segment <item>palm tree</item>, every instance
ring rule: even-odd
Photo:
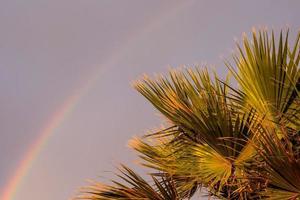
[[[300,88],[300,73],[299,69],[300,55],[300,31],[291,47],[289,39],[289,33],[280,32],[278,42],[275,38],[274,33],[263,30],[256,32],[254,29],[251,40],[247,36],[243,36],[243,46],[237,44],[238,52],[233,57],[233,62],[225,62],[238,85],[234,87],[230,85],[229,75],[225,80],[218,77],[216,73],[210,74],[207,69],[191,68],[175,70],[171,70],[168,76],[161,76],[153,78],[145,77],[135,83],[134,87],[166,118],[169,127],[153,133],[149,133],[141,138],[135,138],[130,141],[130,146],[137,151],[143,166],[154,171],[148,175],[152,178],[147,181],[126,166],[122,166],[120,170],[119,181],[113,180],[111,185],[96,183],[84,189],[79,198],[97,200],[126,199],[173,200],[190,198],[203,187],[207,189],[209,196],[221,199],[300,199],[300,100],[299,96]]]

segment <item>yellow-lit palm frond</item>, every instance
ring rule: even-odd
[[[299,122],[299,103],[300,77],[299,65],[300,57],[300,32],[291,48],[288,33],[284,34],[281,31],[278,42],[275,42],[275,37],[273,31],[271,35],[266,31],[260,31],[257,33],[253,31],[251,42],[246,35],[243,39],[243,48],[238,45],[239,55],[234,56],[234,60],[238,71],[235,71],[235,67],[227,63],[237,81],[238,81],[240,88],[244,94],[244,103],[249,105],[254,108],[260,115],[265,116],[270,120],[276,122],[285,123],[289,120],[293,122]]]
[[[167,137],[159,138],[155,137],[150,140],[146,141],[139,138],[135,138],[130,141],[130,146],[138,152],[139,152],[139,156],[142,160],[141,165],[151,168],[170,175],[176,183],[176,187],[184,197],[191,197],[201,186],[201,182],[195,172],[199,170],[198,162],[198,158],[193,154],[193,146],[191,146],[189,142],[180,141],[172,140],[170,137],[166,138]],[[161,174],[155,172],[151,175],[155,176]],[[167,134],[170,132],[175,132],[175,130],[169,130],[168,128],[168,133],[163,132]]]
[[[138,152],[140,152],[139,157],[143,160],[142,165],[161,171],[165,171],[172,175],[177,172],[182,171],[180,168],[187,170],[195,170],[193,163],[193,157],[192,152],[193,150],[191,145],[186,144],[182,141],[179,143],[172,142],[168,139],[157,138],[150,141],[146,141],[139,138],[135,138],[130,141],[130,146]]]

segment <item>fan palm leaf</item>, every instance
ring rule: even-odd
[[[192,170],[188,167],[183,167],[190,176],[199,178],[199,181],[210,187],[219,190],[225,185],[230,178],[237,175],[242,175],[243,166],[251,157],[254,153],[254,149],[247,143],[246,139],[251,136],[252,129],[255,128],[256,120],[255,115],[250,109],[248,113],[241,113],[238,105],[230,100],[227,85],[220,82],[216,74],[213,82],[207,70],[190,70],[184,71],[170,71],[170,79],[162,77],[156,80],[152,80],[147,77],[141,81],[137,82],[136,87],[154,106],[180,129],[186,137],[182,137],[180,141],[189,141],[189,146],[193,147],[193,151],[188,152],[196,159],[185,159],[189,162],[177,160],[175,163],[188,163],[196,169]],[[146,149],[141,148],[137,151],[147,154]],[[146,157],[154,158],[151,154]],[[149,150],[154,147],[148,147]],[[178,149],[182,152],[185,151]]]
[[[185,197],[189,197],[201,187],[201,183],[198,176],[192,173],[200,169],[197,165],[198,158],[192,153],[194,151],[190,143],[185,143],[181,140],[179,144],[174,140],[170,139],[170,137],[166,138],[156,137],[157,138],[152,138],[146,142],[146,141],[139,138],[135,138],[130,141],[130,146],[138,152],[139,152],[139,156],[142,160],[141,164],[146,167],[154,169],[170,175],[176,183],[177,188]],[[151,175],[157,176],[161,174],[156,172]]]
[[[293,150],[292,145],[290,141],[287,136],[287,131],[285,127],[282,127],[280,131],[283,137],[281,138],[278,137],[278,130],[273,130],[265,129],[258,134],[260,134],[259,145],[256,146],[258,154],[263,158],[263,162],[260,162],[259,165],[263,164],[263,168],[260,168],[264,178],[269,181],[266,189],[261,193],[264,198],[275,200],[283,199],[294,200],[300,198],[300,162],[299,155],[295,154]]]
[[[123,165],[121,169],[120,168],[121,175],[117,175],[122,181],[113,180],[114,185],[107,185],[100,183],[96,183],[89,187],[84,189],[83,194],[77,199],[100,200],[114,200],[118,199],[123,200],[177,200],[181,199],[176,189],[175,184],[171,177],[166,174],[162,174],[159,178],[152,176],[152,184],[151,184],[129,168]]]
[[[244,103],[249,105],[256,110],[260,115],[265,116],[272,121],[284,123],[291,121],[295,122],[299,121],[299,99],[300,79],[299,63],[300,59],[300,50],[299,46],[300,40],[300,31],[292,48],[289,45],[289,33],[284,34],[280,32],[279,40],[276,44],[273,31],[270,36],[267,31],[259,31],[258,33],[254,30],[252,34],[252,41],[245,35],[243,39],[243,48],[238,44],[239,55],[234,56],[235,65],[238,71],[236,71],[234,66],[230,65],[227,61],[227,65],[232,72],[239,84],[240,88],[243,93],[243,99]]]

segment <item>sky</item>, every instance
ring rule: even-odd
[[[170,67],[205,65],[216,70],[222,77],[226,74],[226,68],[222,60],[230,57],[235,47],[235,40],[241,39],[243,32],[250,33],[253,27],[267,27],[276,31],[289,27],[293,37],[300,28],[300,1],[259,0],[245,1],[188,0],[182,1],[135,0],[0,0],[0,168],[0,200],[63,200],[69,199],[77,194],[79,188],[88,184],[88,179],[106,181],[112,177],[116,167],[121,162],[140,170],[133,164],[138,158],[127,146],[127,141],[135,135],[141,135],[147,131],[159,127],[163,122],[157,111],[140,95],[132,88],[131,83],[145,73],[152,75],[156,73],[166,73]],[[17,182],[11,190],[14,194],[7,199],[2,196],[26,160],[30,160]],[[34,152],[31,160],[27,159],[30,152]]]

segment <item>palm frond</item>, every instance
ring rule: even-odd
[[[264,192],[262,192],[262,196],[269,199],[296,199],[300,198],[300,160],[293,150],[292,145],[287,135],[287,131],[285,127],[282,127],[281,130],[273,130],[264,129],[260,134],[259,140],[259,144],[260,145],[256,146],[258,154],[262,157],[263,161],[259,163],[259,165],[263,164],[263,168],[260,168],[263,175],[266,180],[268,180],[268,185]],[[282,136],[280,139],[277,132],[280,131]]]
[[[239,84],[238,88],[230,86],[229,78],[224,81],[215,74],[211,75],[206,68],[202,70],[197,68],[173,70],[166,76],[161,76],[152,79],[146,76],[135,83],[134,87],[162,114],[167,118],[171,125],[167,128],[156,132],[147,134],[142,138],[131,139],[130,146],[137,151],[143,166],[155,171],[150,174],[150,181],[146,180],[130,169],[122,165],[120,170],[119,181],[113,180],[111,185],[97,183],[85,189],[80,198],[92,200],[131,199],[161,200],[166,199],[173,200],[191,198],[199,188],[204,187],[208,190],[209,195],[224,199],[236,200],[241,199],[286,199],[293,200],[300,199],[300,71],[299,67],[300,59],[300,31],[292,46],[289,40],[289,33],[280,33],[277,43],[273,32],[261,31],[253,31],[252,38],[244,37],[243,46],[238,45],[239,54],[233,57],[236,68],[228,62],[226,64]]]
[[[146,167],[154,169],[163,173],[166,173],[170,175],[176,183],[177,190],[180,191],[181,196],[187,197],[191,197],[197,190],[201,188],[201,181],[199,181],[199,177],[192,173],[199,170],[199,166],[197,164],[198,159],[193,153],[193,146],[189,142],[177,141],[179,140],[178,136],[175,140],[170,137],[166,138],[164,135],[164,137],[146,138],[149,140],[147,142],[139,138],[133,138],[129,143],[131,147],[139,153],[139,157],[142,159],[141,164]],[[162,174],[155,172],[151,175],[156,176]]]
[[[182,169],[175,172],[184,176],[195,177],[200,182],[209,187],[220,190],[231,178],[237,175],[242,175],[243,166],[255,153],[253,148],[248,144],[247,139],[252,137],[251,130],[256,128],[257,119],[254,112],[250,110],[244,114],[244,110],[240,110],[239,105],[231,101],[227,85],[220,82],[216,74],[213,82],[207,70],[201,71],[197,69],[185,71],[171,71],[169,78],[161,77],[156,80],[152,80],[147,77],[136,84],[136,88],[163,114],[177,126],[184,136],[179,140],[179,144],[187,142],[189,147],[194,147],[188,153],[178,147],[177,149],[184,154],[174,161],[173,168],[177,170]],[[148,162],[153,163],[153,154],[148,152],[157,148],[150,145],[146,148],[136,148],[142,155],[142,158]],[[170,163],[168,158],[160,157],[163,161],[156,162],[155,166],[165,163]],[[160,148],[166,150],[166,145]],[[172,166],[164,168],[171,170]],[[188,158],[188,154],[193,155]],[[146,153],[147,158],[143,157]]]
[[[292,48],[290,48],[288,31],[284,35],[281,31],[278,43],[275,42],[275,37],[273,31],[270,35],[267,31],[253,31],[251,42],[245,34],[243,41],[243,48],[238,45],[239,55],[233,57],[238,70],[238,71],[227,61],[227,65],[232,72],[243,92],[245,104],[248,104],[263,116],[267,116],[269,120],[277,122],[286,123],[288,120],[299,121],[299,95],[300,73],[299,69],[300,51],[300,31]]]
[[[96,200],[114,200],[118,199],[127,200],[177,200],[181,199],[179,195],[176,190],[175,183],[169,175],[165,174],[161,175],[159,178],[152,176],[152,184],[151,184],[129,168],[122,165],[122,168],[120,169],[121,175],[117,175],[122,181],[117,181],[113,180],[114,185],[107,185],[100,183],[96,183],[89,187],[84,189],[82,193],[77,199]]]

